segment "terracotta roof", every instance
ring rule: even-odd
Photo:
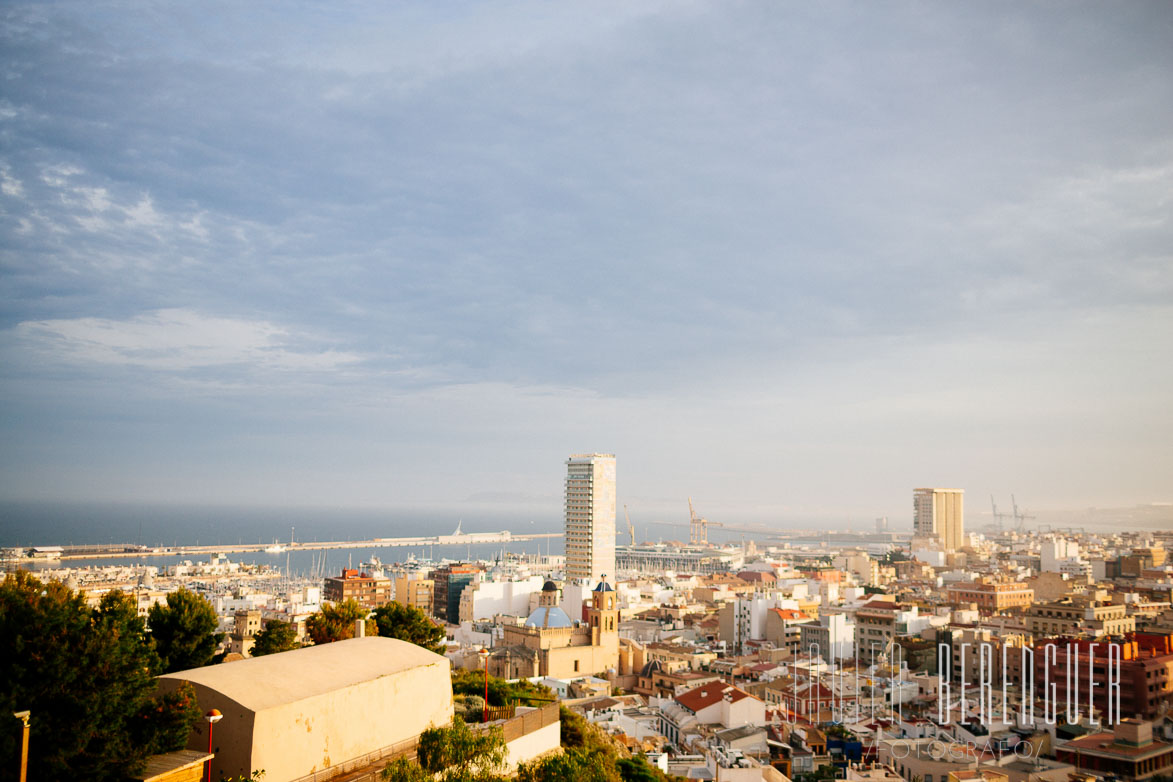
[[[770,610],[777,614],[781,618],[785,620],[792,620],[806,618],[803,614],[797,611],[790,609],[772,608]]]
[[[732,703],[751,696],[743,690],[720,681],[706,684],[688,691],[678,696],[675,700],[680,704],[694,713],[709,706],[719,702],[728,694]]]

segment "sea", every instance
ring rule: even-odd
[[[288,545],[291,539],[301,542],[367,540],[382,538],[450,535],[459,528],[465,533],[510,531],[515,534],[562,533],[561,507],[506,509],[491,507],[466,507],[381,509],[314,507],[287,508],[108,503],[64,503],[0,501],[0,548],[93,544],[127,544],[150,547],[199,546],[255,543]],[[276,553],[254,552],[229,554],[231,561],[271,565],[294,576],[327,574],[377,559],[386,564],[414,559],[428,561],[480,559],[492,560],[500,556],[563,554],[561,538],[488,544],[406,547],[342,548]],[[34,564],[33,568],[127,565],[163,567],[195,559],[189,556],[106,557]]]

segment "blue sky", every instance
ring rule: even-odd
[[[302,5],[298,4],[8,3],[0,59],[0,498],[348,506],[514,507],[557,517],[566,455],[595,449],[618,454],[620,499],[641,515],[685,514],[688,494],[711,519],[909,518],[914,486],[964,486],[977,514],[992,494],[1051,508],[1173,501],[1173,7],[1166,3],[510,3]]]

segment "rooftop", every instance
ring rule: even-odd
[[[450,664],[446,658],[409,642],[384,637],[364,637],[304,648],[286,652],[167,674],[158,678],[186,681],[217,691],[247,709],[258,712],[314,697],[405,671],[438,663]]]

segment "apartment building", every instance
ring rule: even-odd
[[[382,606],[392,600],[392,582],[389,578],[376,577],[356,569],[343,569],[339,577],[326,577],[323,587],[323,599],[338,603],[352,598],[362,606],[371,610]]]

